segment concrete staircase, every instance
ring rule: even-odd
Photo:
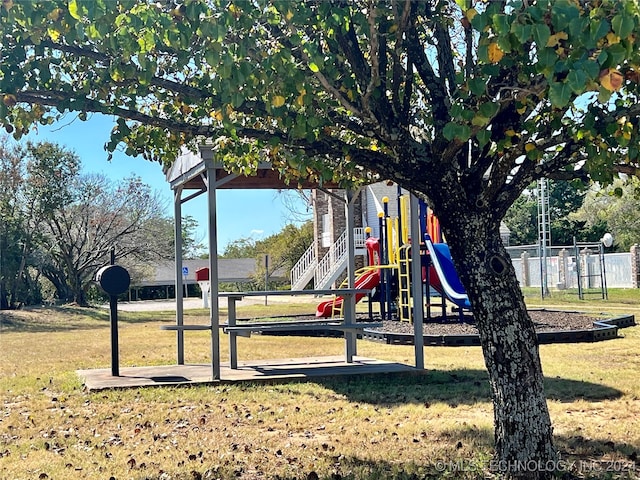
[[[330,287],[346,269],[348,262],[347,233],[345,230],[329,249],[322,259],[318,260],[315,255],[316,249],[313,243],[292,269],[291,272],[291,290],[302,290],[314,278],[314,285],[316,289],[326,289]],[[356,255],[362,255],[366,253],[364,228],[360,227],[354,229],[354,236]]]

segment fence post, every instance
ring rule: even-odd
[[[568,267],[567,262],[567,253],[568,253],[566,249],[562,248],[558,253],[558,272],[559,276],[558,285],[557,284],[558,289],[566,289],[568,286],[568,280],[567,271]]]
[[[593,251],[586,246],[584,249],[580,251],[583,268],[581,269],[582,273],[582,278],[584,278],[586,282],[586,286],[583,287],[588,289],[593,288],[592,279],[592,267],[590,259]]]
[[[530,277],[529,258],[530,256],[526,251],[521,253],[522,269],[522,286],[526,287],[530,286]]]
[[[638,244],[633,244],[630,249],[631,257],[631,270],[632,284],[633,288],[640,288],[640,259],[639,257],[640,253],[640,249]]]

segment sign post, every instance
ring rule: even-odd
[[[187,298],[188,298],[188,286],[186,282],[189,271],[188,267],[187,266],[183,266],[182,268],[183,282],[185,294],[184,296]]]

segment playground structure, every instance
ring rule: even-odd
[[[383,211],[378,213],[380,238],[370,238],[371,227],[367,227],[365,231],[367,236],[366,244],[368,265],[356,271],[355,288],[376,289],[375,295],[369,295],[369,316],[372,317],[372,308],[375,300],[379,305],[380,316],[384,320],[396,319],[413,323],[415,298],[413,293],[412,258],[411,254],[412,242],[408,227],[410,222],[405,221],[411,216],[408,196],[398,191],[398,215],[395,219],[388,215],[389,197],[382,198]],[[446,316],[446,301],[452,302],[457,307],[462,322],[464,310],[471,310],[471,306],[465,290],[455,270],[448,246],[443,242],[439,224],[437,219],[424,202],[419,202],[417,212],[412,213],[419,218],[420,232],[420,289],[426,306],[427,320],[431,319],[431,306],[442,306],[442,317]],[[330,300],[324,301],[317,306],[316,317],[342,316],[343,299],[337,296]],[[365,295],[356,295],[356,302],[361,300]],[[440,298],[438,303],[433,302],[433,298]]]

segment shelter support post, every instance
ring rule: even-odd
[[[175,259],[175,287],[176,309],[176,325],[183,326],[183,314],[184,310],[183,295],[183,280],[182,269],[183,265],[182,250],[182,199],[181,201],[183,187],[179,186],[175,188],[174,197],[174,219]],[[177,365],[184,365],[184,332],[181,328],[176,331],[177,339]]]
[[[208,208],[209,254],[210,290],[211,294],[210,313],[211,337],[212,381],[220,380],[220,342],[219,319],[219,298],[217,247],[217,214],[216,191],[217,190],[215,169],[213,167],[213,162],[209,161],[207,165],[207,188]]]
[[[424,301],[422,279],[422,268],[420,254],[420,242],[421,238],[419,212],[420,211],[418,198],[413,194],[410,195],[410,229],[412,242],[411,255],[411,270],[412,280],[411,284],[413,303],[413,310],[412,315],[414,330],[415,367],[418,369],[424,369],[424,338],[423,333],[424,311]]]
[[[359,193],[348,189],[345,192],[345,206],[347,239],[347,256],[348,260],[347,273],[347,280],[348,278],[347,288],[355,288],[355,244],[354,233],[355,221],[354,223],[355,200]],[[353,363],[353,357],[357,355],[357,344],[356,346],[357,334],[355,331],[345,331],[345,347],[346,363]],[[356,321],[355,295],[344,295],[345,309],[344,311],[345,323],[352,324]]]

